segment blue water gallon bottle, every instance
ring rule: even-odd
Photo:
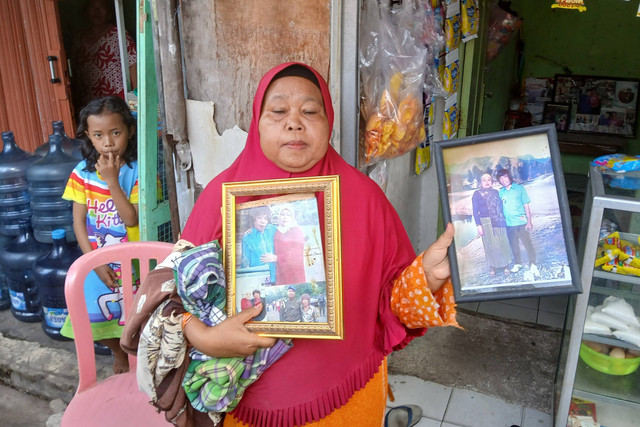
[[[30,220],[32,214],[26,174],[27,168],[40,157],[21,150],[15,142],[13,131],[2,132],[3,149],[0,155],[0,233],[9,236],[17,236],[19,232],[19,222],[24,219]]]
[[[64,229],[56,229],[51,233],[53,241],[51,251],[40,257],[33,263],[33,278],[37,286],[43,315],[42,327],[46,335],[53,339],[64,340],[68,339],[59,333],[68,315],[68,311],[64,293],[65,279],[70,266],[82,253],[77,244],[67,242]]]
[[[43,243],[53,243],[52,232],[56,229],[65,229],[67,241],[75,242],[76,238],[73,229],[73,219],[72,202],[62,199],[67,182],[71,173],[78,162],[75,158],[64,152],[61,145],[62,141],[60,135],[50,135],[49,152],[42,158],[32,163],[28,168],[26,174],[29,185],[28,191],[31,198],[30,206],[33,214],[31,221],[36,240]]]
[[[67,135],[64,129],[64,125],[62,121],[53,121],[52,124],[53,134],[61,136],[62,144],[62,148],[64,152],[75,158],[78,162],[83,159],[81,150],[82,142],[81,140],[72,138]],[[50,146],[50,141],[46,141],[35,149],[35,153],[43,157],[49,152]]]
[[[39,242],[34,238],[31,225],[29,220],[22,220],[19,224],[19,233],[0,253],[0,261],[5,273],[11,301],[11,311],[15,318],[24,322],[37,322],[42,321],[41,306],[36,284],[33,279],[32,268],[35,260],[50,250],[51,246]]]
[[[6,281],[6,276],[3,268],[0,263],[0,310],[5,310],[11,307],[11,302],[9,292],[8,285]],[[0,235],[0,252],[4,251],[5,246],[15,238],[3,235]]]

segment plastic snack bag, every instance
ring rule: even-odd
[[[415,171],[416,175],[420,175],[430,166],[431,160],[431,156],[430,147],[431,143],[434,139],[434,126],[428,126],[428,135],[426,140],[419,145],[416,149],[416,154]]]
[[[460,21],[460,1],[455,0],[446,5],[446,16],[444,25],[446,41],[445,47],[447,53],[452,51],[458,48],[461,42]]]
[[[491,10],[489,21],[488,39],[487,43],[486,62],[490,62],[492,60],[499,54],[515,32],[521,27],[522,19],[506,11],[497,5],[494,5]]]
[[[462,37],[462,41],[466,42],[478,37],[479,16],[478,1],[476,0],[461,0],[461,5]]]
[[[460,50],[456,49],[446,54],[445,59],[444,87],[449,94],[457,92],[459,79],[459,57],[458,52]]]
[[[445,99],[445,105],[443,127],[442,133],[445,140],[455,138],[458,128],[457,94],[455,93]]]
[[[583,12],[587,10],[585,5],[582,0],[555,0],[555,3],[551,5],[551,9],[557,8],[578,10],[579,12]]]
[[[366,2],[361,37],[360,62],[361,88],[361,108],[362,128],[360,144],[360,163],[366,165],[402,155],[416,147],[426,138],[423,116],[423,88],[428,50],[421,39],[425,29],[415,19],[416,14],[424,13],[421,1],[405,1],[394,9],[370,0]]]
[[[382,191],[386,193],[387,185],[389,177],[388,167],[386,161],[381,161],[376,164],[369,170],[368,175],[372,180],[378,184]]]
[[[640,156],[623,154],[619,154],[604,155],[593,160],[591,164],[597,167],[603,174],[603,179],[609,186],[618,188],[635,190],[640,189]]]

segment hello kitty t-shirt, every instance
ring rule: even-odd
[[[62,198],[87,206],[87,213],[86,226],[90,243],[93,249],[122,242],[139,240],[139,227],[126,227],[118,213],[107,184],[96,171],[92,172],[84,170],[87,162],[83,160],[73,170],[68,181]],[[121,167],[119,175],[119,183],[131,204],[138,204],[139,200],[138,185],[138,161],[132,161],[130,166],[126,164]]]

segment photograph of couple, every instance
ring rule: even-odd
[[[326,302],[326,285],[324,261],[316,197],[312,194],[294,194],[238,204],[236,208],[236,274],[235,287],[237,312],[241,311],[261,300],[264,311],[253,321],[293,321],[326,322],[326,315],[323,302]],[[300,296],[291,302],[291,290]],[[284,316],[285,308],[288,314]],[[296,310],[291,309],[295,304]],[[298,315],[291,315],[295,311]]]
[[[503,288],[537,287],[554,286],[565,282],[572,283],[549,145],[546,135],[542,134],[471,145],[449,147],[443,150],[443,157],[451,218],[455,228],[455,244],[461,293]]]

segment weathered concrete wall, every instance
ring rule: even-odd
[[[280,63],[294,60],[308,63],[319,71],[324,77],[328,79],[330,52],[330,0],[308,2],[304,0],[295,0],[284,2],[277,0],[247,0],[240,2],[228,0],[191,0],[182,4],[187,91],[187,98],[200,101],[212,101],[216,106],[215,121],[220,132],[237,126],[247,131],[251,116],[251,103],[259,80],[267,70]]]

